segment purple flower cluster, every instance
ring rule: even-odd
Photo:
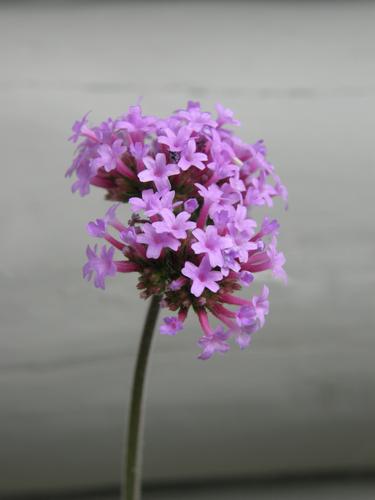
[[[106,198],[115,202],[103,218],[89,223],[87,229],[90,236],[106,240],[110,246],[87,248],[87,260],[82,275],[89,280],[94,276],[94,286],[105,289],[105,279],[118,273],[138,272],[141,296],[145,298],[155,294],[162,296],[162,305],[177,314],[165,318],[160,330],[162,334],[174,335],[183,329],[185,319],[190,308],[196,312],[204,334],[197,343],[202,349],[199,359],[209,359],[215,352],[224,353],[230,348],[229,341],[232,337],[242,350],[250,344],[252,334],[264,326],[265,318],[269,311],[268,288],[264,285],[260,294],[246,300],[233,294],[243,286],[251,287],[257,273],[270,269],[274,276],[286,281],[283,253],[277,251],[278,222],[265,217],[259,225],[249,214],[256,207],[272,207],[274,197],[280,197],[286,202],[287,192],[273,166],[267,161],[265,143],[246,144],[225,127],[239,124],[230,110],[218,104],[216,120],[210,113],[202,111],[199,102],[189,102],[186,109],[178,110],[165,119],[142,115],[141,105],[132,106],[127,113],[114,120],[109,118],[98,126],[89,127],[87,115],[75,123],[70,141],[79,142],[73,162],[66,176],[77,176],[72,188],[83,196],[89,193],[90,186],[102,187],[106,192]],[[130,204],[132,216],[126,225],[117,216],[118,206],[126,201]],[[209,323],[208,312],[220,321],[220,326],[213,328]],[[115,261],[116,249],[121,257]]]

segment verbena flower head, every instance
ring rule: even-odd
[[[71,189],[85,196],[92,186],[104,188],[107,199],[114,202],[103,218],[89,222],[87,229],[90,236],[106,241],[104,245],[87,248],[87,261],[83,269],[83,276],[94,281],[95,286],[104,289],[106,279],[118,273],[138,272],[139,276],[138,286],[144,299],[156,294],[162,298],[161,304],[176,315],[165,317],[160,329],[162,334],[173,336],[182,331],[189,309],[197,314],[203,333],[198,343],[202,350],[199,359],[208,359],[216,352],[223,353],[229,350],[231,338],[242,350],[250,344],[252,335],[264,326],[269,309],[268,288],[264,286],[259,294],[252,293],[246,300],[234,294],[243,286],[251,290],[256,285],[258,273],[269,270],[278,278],[287,281],[283,266],[286,257],[277,250],[278,222],[267,217],[258,225],[252,212],[258,207],[272,207],[274,198],[280,197],[287,202],[287,190],[266,157],[266,149],[262,140],[248,145],[226,127],[239,125],[231,110],[217,104],[217,118],[202,110],[198,102],[189,102],[186,109],[178,110],[165,119],[143,115],[140,105],[130,107],[128,112],[115,119],[109,119],[96,126],[89,127],[87,115],[75,122],[70,140],[78,144],[75,157],[66,175],[77,177]],[[120,204],[129,202],[133,217],[126,223],[116,215]],[[220,322],[212,328],[208,314]]]

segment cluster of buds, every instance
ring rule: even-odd
[[[268,288],[264,285],[260,294],[247,299],[234,295],[243,286],[250,288],[258,272],[269,270],[277,277],[286,280],[283,253],[277,251],[278,222],[266,217],[258,224],[250,215],[256,207],[273,206],[273,198],[280,196],[286,203],[287,192],[272,166],[266,159],[266,149],[263,140],[251,145],[245,143],[226,127],[240,125],[231,111],[218,104],[216,120],[210,113],[202,111],[199,102],[189,102],[186,109],[178,110],[165,119],[142,115],[140,104],[130,107],[128,113],[114,120],[109,118],[98,126],[89,127],[87,115],[73,125],[70,141],[79,143],[73,163],[66,176],[77,176],[72,188],[83,196],[89,193],[90,186],[102,187],[106,192],[106,198],[114,202],[103,218],[89,223],[87,227],[89,235],[106,241],[109,245],[87,247],[87,262],[83,268],[83,277],[89,280],[93,277],[95,286],[104,289],[106,279],[118,273],[139,272],[138,286],[144,299],[156,294],[161,297],[161,305],[176,313],[165,318],[159,332],[172,336],[182,330],[189,309],[194,309],[204,333],[197,343],[202,349],[199,359],[208,359],[216,352],[227,352],[232,337],[242,350],[250,344],[252,334],[264,326],[265,318],[269,311]],[[129,202],[133,216],[125,225],[117,215],[119,204]],[[218,320],[220,326],[214,328],[209,324],[208,312]]]

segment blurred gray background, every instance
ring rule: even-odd
[[[374,420],[375,416],[374,185],[375,76],[374,47],[375,4],[371,2],[69,2],[0,2],[0,139],[1,143],[0,250],[0,494],[66,492],[117,487],[120,467],[124,421],[135,354],[146,305],[137,295],[135,275],[109,281],[105,294],[80,278],[87,243],[86,222],[102,215],[108,207],[99,189],[84,199],[70,193],[70,182],[63,178],[74,151],[66,139],[74,120],[90,109],[93,122],[122,113],[142,95],[145,114],[167,115],[190,99],[200,100],[204,109],[213,110],[216,101],[232,108],[243,124],[239,135],[251,143],[262,137],[268,145],[270,158],[290,190],[290,209],[285,213],[280,204],[275,211],[282,224],[280,244],[287,257],[288,288],[266,277],[271,286],[271,314],[267,325],[246,352],[233,351],[206,364],[196,360],[199,326],[192,316],[184,333],[174,338],[156,337],[148,390],[144,476],[147,484],[277,477],[371,474],[375,469]],[[251,499],[375,498],[372,482],[353,486],[305,487],[301,490],[258,491]],[[222,498],[250,498],[243,489]],[[219,493],[206,490],[204,498],[219,498]]]

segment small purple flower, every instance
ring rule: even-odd
[[[111,146],[107,144],[103,144],[98,147],[98,151],[99,157],[92,160],[92,165],[96,170],[102,166],[106,172],[110,172],[116,168],[120,159],[122,155],[126,150],[126,147],[123,143],[122,139],[117,139]]]
[[[240,330],[240,331],[236,333],[235,340],[235,341],[239,346],[241,350],[245,349],[246,348],[250,345],[252,338],[252,333],[247,332],[242,330]]]
[[[123,229],[123,230],[120,234],[120,238],[128,245],[133,245],[137,240],[137,234],[134,227],[130,226]]]
[[[146,257],[156,259],[160,257],[161,251],[165,248],[169,248],[175,251],[180,247],[180,241],[175,238],[171,235],[166,233],[157,233],[155,229],[152,224],[146,223],[143,226],[143,233],[137,235],[137,242],[142,243],[147,245]]]
[[[204,127],[206,126],[214,128],[217,127],[217,123],[211,118],[211,114],[206,112],[201,111],[199,103],[195,103],[197,105],[189,106],[187,110],[182,110],[177,113],[177,116],[184,119],[188,122],[189,126],[193,131],[197,132],[201,132]]]
[[[188,230],[192,230],[196,227],[196,223],[188,220],[190,218],[190,214],[186,212],[180,212],[176,217],[170,209],[162,209],[160,214],[164,220],[152,223],[157,233],[168,233],[172,234],[175,238],[179,239],[186,238]]]
[[[277,241],[274,235],[270,244],[267,249],[267,254],[271,262],[272,273],[276,278],[280,278],[286,285],[288,279],[285,271],[283,268],[284,263],[285,265],[286,260],[283,252],[278,252],[276,246],[277,248]]]
[[[225,159],[218,155],[213,156],[214,161],[208,163],[207,167],[215,173],[213,178],[215,181],[219,181],[223,179],[230,178],[233,174],[237,167],[231,163],[230,163]]]
[[[199,205],[198,202],[195,198],[189,198],[189,199],[185,201],[184,206],[185,211],[191,214],[192,213],[197,209]]]
[[[262,290],[261,295],[253,297],[252,302],[256,316],[256,317],[259,322],[260,327],[263,327],[265,323],[265,317],[269,312],[269,300],[268,302],[269,291],[268,286],[264,285]]]
[[[194,139],[190,139],[185,147],[182,152],[181,157],[178,163],[179,167],[184,171],[188,170],[192,166],[194,166],[200,170],[204,170],[206,167],[203,161],[207,161],[207,155],[203,153],[196,152],[196,143]]]
[[[246,187],[244,181],[239,178],[239,174],[237,170],[237,175],[235,175],[229,179],[229,183],[231,187],[234,192],[242,193],[242,192],[246,191]]]
[[[129,203],[133,212],[139,212],[143,210],[148,215],[153,215],[158,213],[160,200],[160,193],[155,193],[153,189],[142,190],[142,198],[135,197],[129,198]],[[154,213],[147,213],[152,211]]]
[[[107,249],[104,245],[99,256],[97,253],[98,247],[96,244],[92,250],[89,245],[87,248],[86,253],[88,261],[83,268],[83,277],[89,281],[94,273],[96,274],[94,282],[95,287],[105,289],[105,278],[109,276],[111,277],[115,275],[117,271],[116,266],[113,261],[114,251],[115,251],[114,247]]]
[[[279,196],[284,200],[285,204],[285,209],[289,208],[288,207],[288,191],[285,185],[282,184],[280,179],[278,176],[274,175],[275,183],[274,190],[275,188],[275,196]]]
[[[240,283],[244,286],[248,287],[252,283],[254,279],[254,275],[251,272],[244,270],[239,273],[239,277]]]
[[[115,203],[108,209],[106,213],[104,218],[108,225],[109,224],[115,226],[115,227],[119,225],[119,222],[117,218],[117,211],[120,205],[120,203]]]
[[[182,330],[183,330],[183,322],[181,321],[176,317],[170,316],[172,317],[167,317],[163,319],[163,320],[165,324],[160,326],[160,333],[166,335],[173,336],[175,335]]]
[[[212,214],[212,218],[217,229],[219,233],[226,232],[229,224],[233,219],[234,212],[235,212],[232,206],[228,206],[225,208],[219,209]]]
[[[179,173],[179,169],[175,163],[167,164],[165,155],[162,153],[157,153],[155,159],[151,157],[146,157],[143,159],[146,169],[142,171],[138,174],[139,179],[143,182],[153,182],[158,190],[158,191],[162,191],[166,189],[170,189],[171,185],[170,186],[169,176],[177,175]]]
[[[237,206],[236,210],[233,216],[232,223],[237,230],[241,232],[245,232],[248,237],[251,237],[254,233],[254,229],[257,224],[253,219],[248,218],[246,207],[242,206]]]
[[[77,180],[72,186],[72,192],[74,193],[78,191],[82,197],[87,195],[90,191],[90,183],[93,176],[92,171],[88,165],[87,169],[86,166],[82,166],[82,168],[77,169]]]
[[[238,203],[242,203],[242,194],[237,188],[233,188],[231,184],[227,182],[220,186],[222,193],[221,199],[217,202],[218,207],[226,207],[229,205],[233,205]]]
[[[133,197],[129,199],[129,203],[134,213],[143,210],[145,214],[151,217],[160,213],[162,209],[166,208],[171,210],[177,206],[181,205],[181,202],[172,203],[175,195],[175,191],[154,192],[152,189],[142,190],[142,198]]]
[[[241,331],[249,334],[253,333],[264,326],[265,322],[265,317],[269,312],[269,300],[268,302],[269,291],[268,287],[264,285],[261,294],[253,297],[250,303],[241,306],[238,311],[236,317],[237,324],[241,329]]]
[[[142,135],[152,130],[156,123],[156,118],[151,116],[142,116],[142,111],[140,105],[136,105],[134,106],[130,106],[128,114],[124,116],[116,122],[116,130],[126,130],[133,135],[138,139],[138,134]]]
[[[223,136],[223,131],[213,129],[211,132],[211,153],[212,157],[223,162],[231,160],[232,161],[235,155],[233,148],[234,144],[234,141],[231,145],[231,141],[225,140]],[[228,132],[225,132],[225,138],[228,139]]]
[[[192,130],[187,127],[181,127],[176,133],[169,128],[164,129],[165,136],[158,136],[158,143],[164,144],[168,146],[170,151],[175,152],[179,152],[186,148],[185,147],[188,141],[191,136]]]
[[[189,261],[185,262],[185,265],[182,270],[182,274],[192,280],[191,292],[194,296],[199,297],[201,296],[205,288],[207,288],[213,292],[217,292],[219,289],[219,285],[216,283],[222,279],[222,273],[217,271],[212,271],[209,260],[206,255],[202,260],[198,267]]]
[[[198,187],[198,192],[207,204],[208,203],[212,204],[215,203],[219,203],[223,195],[223,193],[220,188],[220,187],[215,184],[211,185],[207,188],[201,184],[195,182],[195,186]]]
[[[141,161],[147,154],[149,150],[149,146],[146,144],[141,143],[143,142],[136,142],[135,144],[131,144],[129,148],[130,153],[131,153],[136,160]]]
[[[88,121],[87,116],[88,116],[90,112],[88,112],[79,120],[75,121],[75,122],[72,127],[73,134],[70,136],[68,140],[74,143],[76,143],[80,137],[82,133],[82,131],[86,129]]]
[[[105,214],[104,218],[89,222],[87,226],[87,230],[88,234],[94,237],[103,238],[107,231],[108,225],[112,225],[118,228],[123,226],[117,221],[116,212],[120,204],[116,203],[109,208]]]
[[[261,235],[259,236],[263,236],[269,234],[273,235],[277,235],[280,226],[276,219],[271,220],[269,217],[265,217],[263,220],[261,227]]]
[[[106,233],[107,226],[106,225],[105,221],[102,219],[96,219],[96,222],[92,221],[87,224],[87,231],[89,235],[95,237],[99,238],[103,238]]]
[[[226,248],[228,249],[224,249],[222,253],[223,257],[223,264],[221,268],[221,273],[222,271],[223,276],[228,276],[230,271],[233,271],[237,273],[241,268],[241,267],[237,259],[238,259],[238,253],[235,249],[231,248]]]
[[[277,195],[275,188],[269,184],[265,183],[263,175],[258,178],[252,178],[251,183],[247,190],[244,200],[246,206],[252,205],[257,206],[262,206],[266,205],[272,208],[273,202],[272,198]]]
[[[222,326],[219,326],[210,334],[207,333],[199,339],[198,344],[203,350],[201,354],[197,357],[202,360],[206,360],[212,357],[215,352],[221,353],[222,354],[226,352],[231,348],[227,341],[231,333],[225,332]]]
[[[238,253],[238,257],[239,261],[243,263],[247,261],[249,253],[247,252],[258,249],[258,243],[250,240],[250,237],[247,231],[240,231],[236,229],[234,225],[230,224],[228,228],[229,235],[231,236],[232,248]]]
[[[236,320],[238,325],[241,329],[241,331],[250,334],[255,332],[259,328],[257,319],[257,314],[256,310],[252,304],[247,305],[242,305],[239,309],[236,316]]]
[[[239,126],[240,124],[239,120],[234,119],[234,116],[233,111],[228,108],[224,108],[219,102],[216,106],[216,108],[218,115],[217,121],[218,127],[222,127],[221,126],[226,124]]]
[[[219,266],[223,266],[224,262],[222,251],[223,250],[232,246],[232,241],[230,237],[226,236],[219,236],[215,226],[212,225],[207,227],[205,231],[197,228],[193,232],[193,234],[197,240],[197,242],[191,245],[194,252],[197,254],[203,253],[207,255],[210,263],[212,267]]]

